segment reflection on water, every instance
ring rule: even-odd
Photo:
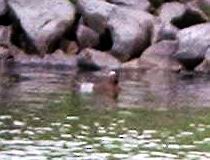
[[[15,159],[34,159],[38,160],[47,159],[86,159],[90,160],[117,159],[131,159],[135,160],[144,159],[210,159],[210,113],[208,108],[201,108],[206,107],[210,104],[209,89],[209,76],[198,73],[190,74],[180,74],[160,72],[138,71],[122,71],[121,76],[120,85],[122,89],[119,95],[117,105],[121,107],[140,107],[145,106],[150,107],[168,107],[168,110],[130,109],[111,108],[99,109],[99,99],[89,95],[82,96],[72,92],[76,82],[94,82],[100,81],[101,73],[80,73],[79,75],[74,71],[66,71],[51,69],[22,67],[0,73],[0,160]],[[98,100],[95,108],[92,102]],[[178,108],[182,106],[188,106],[181,109]]]
[[[187,106],[196,107],[209,107],[210,105],[210,89],[210,75],[205,75],[201,73],[179,73],[181,74],[174,73],[170,73],[162,71],[144,71],[144,72],[136,70],[128,70],[122,72],[122,79],[121,83],[122,91],[120,95],[119,100],[120,106],[125,107],[129,105],[140,107],[139,106],[155,107],[153,108],[160,107],[165,107],[170,108]]]

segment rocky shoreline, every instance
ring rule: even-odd
[[[209,68],[210,25],[209,20],[210,4],[210,0],[182,0],[178,1],[128,0],[77,0],[74,3],[66,0],[38,0],[34,1],[30,0],[0,0],[0,55],[1,63],[6,64],[11,62],[15,62],[21,65],[30,65],[63,66],[69,68],[74,68],[78,67],[87,70],[99,70],[106,69],[110,70],[122,68],[132,68],[161,69],[170,71],[193,70],[208,72]]]

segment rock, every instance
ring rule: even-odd
[[[178,2],[170,2],[168,3],[164,3],[161,7],[159,12],[159,16],[162,21],[165,22],[171,23],[178,28],[182,29],[185,28],[189,27],[193,25],[202,23],[207,21],[208,20],[204,13],[198,8],[196,6],[183,4]]]
[[[195,70],[199,72],[206,73],[210,73],[210,59],[205,59]]]
[[[112,70],[113,69],[118,69],[120,66],[120,62],[115,58],[111,55],[105,52],[97,51],[93,49],[88,49],[88,48],[81,51],[78,56],[78,66],[83,70],[95,70],[108,69]]]
[[[192,70],[201,63],[204,59],[206,55],[209,51],[210,37],[209,35],[210,31],[210,23],[204,23],[206,24],[202,24],[194,26],[181,30],[177,35],[177,37],[179,41],[179,47],[177,53],[173,56],[188,70]]]
[[[208,49],[205,55],[205,59],[204,60],[196,69],[196,71],[198,71],[206,73],[210,73],[210,49]]]
[[[139,69],[148,70],[155,69],[173,71],[178,71],[180,68],[180,66],[174,58],[173,60],[173,54],[175,54],[177,49],[178,49],[178,42],[176,41],[163,40],[163,41],[156,43],[152,45],[144,51],[141,57],[130,61],[123,64],[122,67],[124,69]]]
[[[151,66],[156,68],[161,69],[167,70],[176,71],[180,69],[180,65],[177,62],[173,57],[173,56],[176,52],[178,48],[178,42],[176,41],[170,41],[164,40],[166,41],[157,42],[159,43],[154,44],[144,51],[141,57],[140,58],[139,64],[143,63],[143,67],[146,63],[151,64]]]
[[[174,40],[176,39],[176,35],[178,31],[178,29],[172,25],[173,24],[166,22],[162,22],[158,17],[154,22],[153,26],[152,35],[152,44],[156,43],[157,42],[164,40]]]
[[[70,42],[69,42],[66,48],[65,52],[69,55],[77,55],[78,51],[79,53],[79,48],[76,42],[72,41]]]
[[[74,41],[63,40],[61,43],[61,47],[64,52],[68,55],[72,55],[72,56],[77,54],[79,50],[79,48],[76,42]]]
[[[117,7],[114,5],[109,3],[102,0],[78,0],[77,3],[77,7],[80,13],[81,13],[85,24],[100,34],[104,32],[107,26],[107,24],[108,18],[112,11],[114,7]]]
[[[126,0],[106,0],[109,2],[117,5],[121,7],[126,7],[132,9],[141,10],[148,11],[150,9],[151,5],[149,1],[147,0],[128,0],[130,1]]]
[[[175,19],[179,17],[181,17],[185,14],[186,10],[186,6],[184,4],[177,2],[170,2],[168,3],[164,3],[161,7],[159,12],[159,16],[163,22],[170,22]]]
[[[90,28],[82,24],[81,23],[78,27],[76,34],[77,36],[77,40],[79,44],[80,48],[91,48],[96,47],[99,43],[100,39],[100,35],[96,32]]]
[[[123,63],[121,66],[122,69],[136,69],[140,68],[139,62],[139,58],[135,58],[137,59],[134,59],[130,61]]]
[[[31,0],[8,0],[8,5],[14,14],[15,17],[20,24],[29,41],[33,44],[37,51],[41,53],[45,53],[49,48],[53,44],[60,39],[67,29],[73,24],[75,16],[75,9],[71,2],[66,0],[35,0],[37,1]]]
[[[116,8],[112,13],[109,19],[108,23],[108,27],[111,33],[112,37],[113,45],[111,51],[113,55],[122,61],[127,61],[132,58],[137,57],[139,57],[144,49],[148,46],[150,39],[150,31],[152,27],[152,24],[153,16],[145,12],[141,11],[131,11],[131,10]]]
[[[2,16],[6,14],[7,10],[8,9],[6,4],[6,0],[0,0],[0,16]]]
[[[75,68],[76,66],[76,56],[71,56],[67,55],[61,50],[57,50],[52,54],[47,54],[42,57],[35,55],[28,55],[23,52],[19,50],[19,53],[17,49],[18,54],[15,55],[15,64],[18,66],[23,66],[38,67],[42,67],[60,69],[68,69]]]
[[[0,27],[0,45],[9,46],[10,44],[11,36],[12,32],[11,27],[1,26]]]
[[[117,0],[110,0],[106,1],[100,0],[79,0],[77,4],[80,12],[83,18],[86,25],[101,35],[99,36],[106,40],[104,41],[100,39],[99,49],[107,51],[111,50],[111,53],[121,61],[126,61],[132,58],[140,56],[143,50],[148,47],[149,42],[151,37],[152,23],[154,17],[150,14],[139,9],[138,8],[144,3],[149,2],[147,1],[133,0],[129,1]],[[109,44],[104,47],[104,44],[101,44],[101,42]]]
[[[125,18],[123,19],[118,19],[119,17],[115,19],[111,19],[109,22],[109,28],[112,36],[113,44],[111,51],[113,55],[117,58],[122,61],[126,61],[128,60],[135,55],[140,55],[142,50],[145,46],[145,38],[147,38],[145,32],[142,30],[137,22],[123,16],[121,16]],[[142,45],[141,43],[143,43],[143,47]]]

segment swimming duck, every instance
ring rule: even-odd
[[[115,71],[110,71],[108,74],[107,78],[104,79],[99,82],[94,83],[90,82],[85,82],[80,84],[79,91],[80,93],[87,94],[93,94],[93,93],[98,95],[105,96],[112,98],[114,98],[114,99],[118,97],[118,94],[120,90],[118,83],[119,83],[119,74]]]

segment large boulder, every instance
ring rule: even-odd
[[[178,48],[178,41],[173,41],[166,40],[162,41],[152,45],[144,51],[141,57],[125,63],[122,66],[122,68],[127,69],[134,69],[151,70],[155,69],[162,70],[173,71],[177,71],[181,68],[180,67],[179,63],[173,58],[173,54],[175,54]]]
[[[150,9],[151,5],[149,1],[147,0],[107,0],[108,2],[118,5],[122,7],[126,7],[132,9],[142,10],[146,11]]]
[[[144,2],[142,0],[137,6],[137,2],[140,2],[139,0],[126,1],[120,0],[110,0],[106,1],[102,0],[78,0],[77,5],[86,25],[101,35],[99,36],[104,38],[101,39],[106,39],[102,42],[100,41],[100,46],[104,46],[101,43],[105,43],[110,44],[102,50],[111,50],[111,53],[121,61],[127,61],[135,57],[139,57],[144,49],[148,47],[151,36],[152,25],[154,17],[150,14],[137,8],[140,4]]]
[[[112,37],[113,45],[111,51],[113,55],[122,61],[127,61],[135,57],[139,57],[144,49],[148,47],[150,39],[151,30],[152,26],[153,16],[148,13],[141,11],[124,9],[116,8],[112,13],[112,14],[109,19],[108,23],[108,27],[111,33]]]
[[[73,24],[75,16],[75,9],[71,2],[66,0],[8,0],[8,5],[17,20],[20,24],[19,24],[23,30],[31,44],[33,44],[35,48],[37,51],[42,53],[47,51],[51,45],[60,39],[65,32]]]
[[[106,52],[103,52],[92,49],[88,49],[88,48],[81,51],[78,56],[78,66],[83,70],[93,70],[110,69],[118,69],[120,66],[120,62],[115,58],[111,55]]]
[[[197,66],[204,60],[205,56],[209,51],[210,37],[210,23],[204,23],[206,24],[202,24],[194,26],[181,30],[177,35],[177,37],[179,41],[179,47],[177,53],[173,56],[188,70],[192,70]]]
[[[77,3],[77,7],[79,11],[82,15],[84,22],[91,28],[99,33],[103,33],[104,32],[107,25],[108,18],[112,11],[114,7],[117,7],[114,5],[109,3],[102,0],[78,0]]]
[[[6,2],[5,0],[0,0],[0,16],[4,15],[7,11],[7,7]]]

